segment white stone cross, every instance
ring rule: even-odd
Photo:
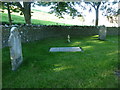
[[[70,43],[71,42],[70,39],[70,35],[68,35],[67,39],[68,37],[67,41]]]

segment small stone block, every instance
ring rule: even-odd
[[[50,48],[49,52],[81,52],[83,50],[79,47],[52,47],[54,48]]]

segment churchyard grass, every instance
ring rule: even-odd
[[[8,47],[4,48],[3,47],[2,66],[3,66],[2,71],[3,88],[117,88],[118,86],[118,79],[114,72],[117,68],[118,64],[118,37],[116,36],[107,36],[107,40],[106,41],[102,41],[98,40],[97,39],[98,36],[76,37],[72,37],[71,35],[71,43],[67,43],[67,39],[64,38],[66,37],[56,38],[52,38],[46,39],[39,41],[27,43],[22,43],[23,53],[23,62],[19,68],[15,71],[11,71],[9,49]],[[85,52],[49,52],[50,47],[66,47],[66,46],[70,47],[74,46],[75,47],[82,47],[84,51]]]
[[[32,20],[32,24],[39,25],[68,25],[70,24],[59,23],[50,21],[46,21],[42,20],[32,19],[31,22]],[[13,22],[11,23],[16,24],[25,24],[24,17],[15,15],[11,15]],[[1,16],[2,14],[2,22],[4,22],[8,24],[9,24],[8,15],[5,13],[0,13]]]

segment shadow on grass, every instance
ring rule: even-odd
[[[72,37],[72,42],[70,43],[62,43],[65,41],[62,37],[57,40],[58,38],[51,38],[40,41],[29,43],[22,44],[23,48],[23,58],[24,60],[22,64],[15,73],[9,69],[11,68],[9,56],[9,49],[4,47],[3,52],[3,87],[31,87],[69,87],[82,88],[89,87],[117,87],[116,84],[115,78],[116,78],[112,73],[117,67],[116,68],[117,62],[117,58],[116,54],[117,48],[117,44],[113,42],[109,41],[111,40],[105,41],[93,40],[93,37],[89,36],[91,37],[84,37],[86,38],[80,37]],[[49,48],[54,46],[59,46],[57,47],[64,46],[62,47],[71,46],[75,46],[82,47],[84,51],[85,52],[65,52],[51,53],[49,52]],[[113,37],[112,40],[116,42],[116,38]],[[109,82],[113,82],[111,83],[109,85]]]

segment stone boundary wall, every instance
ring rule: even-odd
[[[91,26],[47,26],[33,25],[35,26],[31,25],[29,26],[17,26],[19,30],[19,32],[21,36],[21,40],[23,43],[26,42],[32,42],[32,41],[44,39],[50,37],[61,37],[59,36],[66,37],[69,33],[69,35],[74,36],[88,36],[95,35],[99,33],[99,27]],[[2,47],[4,47],[8,46],[8,40],[10,33],[10,31],[11,27],[8,27],[2,26]],[[120,28],[112,27],[107,27],[107,35],[118,35],[118,30],[120,30]]]

